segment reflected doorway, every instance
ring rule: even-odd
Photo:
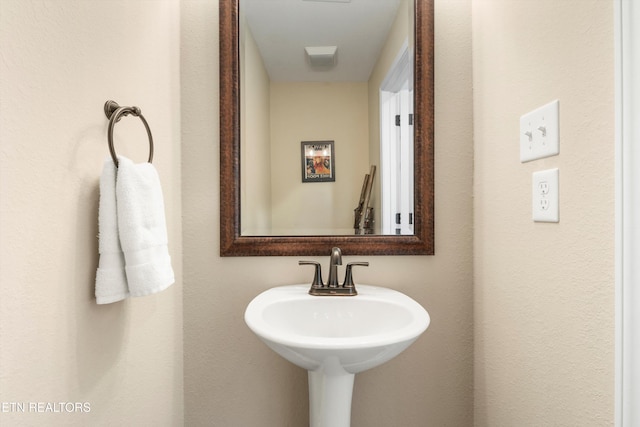
[[[405,41],[389,72],[383,81],[380,90],[381,155],[381,222],[382,234],[414,235],[413,218],[414,213],[413,118],[413,66],[407,40]]]

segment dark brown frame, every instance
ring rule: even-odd
[[[239,44],[238,0],[219,0],[220,74],[220,256],[280,256],[327,255],[334,246],[341,247],[343,255],[434,255],[434,245],[434,13],[433,0],[415,0],[415,62],[414,85],[414,232],[413,236],[377,235],[326,236],[240,236],[240,125]]]

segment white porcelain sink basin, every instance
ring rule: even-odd
[[[308,294],[309,285],[291,285],[269,289],[253,299],[246,309],[245,320],[250,329],[272,349],[287,360],[309,371],[311,426],[327,426],[336,427],[349,425],[353,375],[384,363],[399,354],[415,341],[428,327],[430,319],[425,309],[411,298],[399,292],[387,288],[361,285],[357,285],[358,295],[353,297],[337,296],[312,296]]]
[[[273,288],[258,295],[248,306],[245,313],[245,320],[250,329],[279,354],[291,362],[308,370],[315,370],[330,362],[325,368],[335,369],[340,367],[350,373],[356,373],[376,366],[389,360],[404,350],[428,327],[430,319],[425,309],[412,299],[401,293],[387,288],[359,285],[357,297],[325,296],[312,296],[308,294],[309,285],[292,285]]]

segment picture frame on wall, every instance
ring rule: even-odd
[[[335,161],[334,140],[328,141],[301,141],[301,148],[302,183],[315,182],[335,182]]]

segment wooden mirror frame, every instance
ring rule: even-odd
[[[433,0],[415,0],[414,147],[414,235],[352,235],[330,236],[242,236],[240,224],[240,139],[239,6],[239,0],[219,0],[220,128],[220,256],[295,256],[328,255],[333,246],[340,247],[344,255],[434,255],[434,13]]]

